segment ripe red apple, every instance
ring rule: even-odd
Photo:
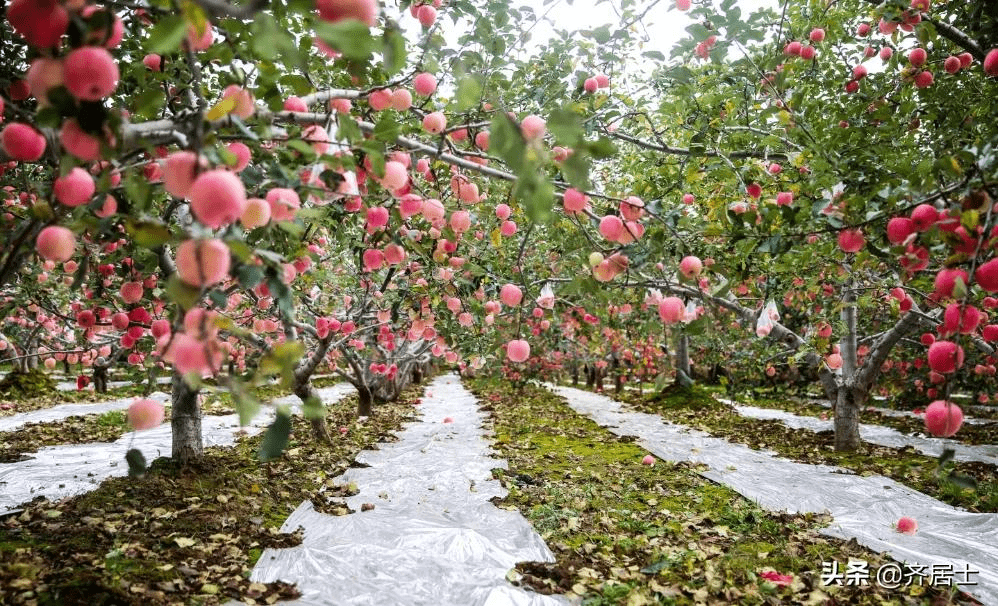
[[[5,153],[13,160],[31,162],[39,160],[45,152],[46,146],[46,140],[44,136],[32,127],[26,124],[14,122],[7,125],[0,135],[0,142]]]
[[[911,234],[915,232],[915,224],[911,219],[903,217],[895,217],[890,220],[887,225],[887,235],[890,242],[895,245],[901,245]]]
[[[245,189],[240,178],[228,170],[217,169],[202,173],[191,185],[189,193],[191,211],[202,224],[214,229],[233,223],[243,215],[247,203]]]
[[[52,225],[44,228],[39,233],[36,240],[36,250],[43,259],[59,262],[68,261],[74,253],[76,241],[74,233],[66,227]]]
[[[67,55],[64,64],[64,78],[66,87],[73,96],[79,99],[87,101],[99,101],[111,95],[117,87],[120,76],[117,65],[110,53],[104,47],[90,46],[84,46],[74,50]]]
[[[998,258],[987,261],[980,265],[975,272],[975,280],[986,292],[998,292]]]
[[[998,76],[998,47],[989,51],[984,60],[983,67],[985,74],[992,76]]]
[[[76,207],[87,203],[96,191],[96,185],[90,173],[80,167],[74,167],[69,173],[56,179],[53,186],[53,192],[56,200],[67,206]]]
[[[659,303],[658,310],[660,318],[665,324],[674,324],[682,320],[685,310],[685,306],[682,300],[677,297],[666,297]]]
[[[923,232],[927,230],[935,224],[939,218],[939,213],[934,206],[927,204],[919,204],[912,212],[911,217],[916,231]]]
[[[507,357],[510,361],[518,363],[526,361],[530,355],[530,344],[525,340],[512,340],[507,343],[506,350]]]
[[[928,432],[937,437],[950,437],[954,435],[962,425],[963,421],[963,414],[961,408],[956,403],[939,400],[935,400],[926,408],[925,415],[925,425]]]
[[[209,287],[222,281],[227,277],[231,261],[229,249],[223,241],[216,239],[199,240],[191,239],[183,242],[177,247],[176,258],[177,272],[182,281],[192,286],[199,287]]]
[[[433,74],[423,72],[417,75],[416,75],[413,81],[413,87],[416,93],[421,96],[429,96],[433,94],[437,87],[437,81]]]
[[[855,253],[862,249],[865,245],[865,239],[861,228],[843,230],[839,233],[838,240],[839,247],[845,252],[850,253]]]
[[[956,342],[939,340],[934,342],[928,349],[928,362],[931,369],[942,374],[947,374],[953,372],[963,365],[964,357],[964,351]]]

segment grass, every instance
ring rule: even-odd
[[[584,605],[709,604],[947,604],[959,599],[942,589],[915,588],[893,591],[877,588],[821,587],[820,579],[821,562],[831,560],[865,559],[874,567],[886,559],[855,544],[822,536],[818,531],[830,519],[816,514],[790,515],[766,512],[733,491],[702,478],[693,464],[656,461],[653,467],[639,464],[647,453],[627,438],[620,438],[569,409],[562,398],[531,385],[516,393],[499,381],[475,380],[468,385],[486,404],[496,433],[495,449],[509,462],[509,470],[494,470],[510,494],[499,505],[516,508],[531,521],[555,554],[555,563],[522,562],[516,566],[522,584],[543,592],[567,593],[582,597]],[[760,577],[765,570],[793,575],[792,585],[782,588]]]

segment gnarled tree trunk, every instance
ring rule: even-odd
[[[316,440],[327,443],[332,442],[324,414],[317,417],[309,419],[313,434]],[[310,378],[303,381],[296,382],[294,393],[303,403],[307,400],[311,398],[321,401],[319,393],[311,383]]]

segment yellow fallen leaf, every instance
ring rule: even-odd
[[[190,547],[196,544],[196,542],[194,539],[183,537],[178,537],[173,540],[179,547],[183,548]]]

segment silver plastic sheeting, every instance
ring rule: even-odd
[[[78,391],[78,387],[75,379],[71,380],[60,381],[56,383],[56,389],[60,391]],[[107,385],[109,389],[115,389],[121,387],[129,386],[137,384],[145,383],[145,381],[137,381],[117,380],[115,381],[109,381]],[[170,376],[157,377],[156,383],[160,385],[169,384],[172,380]]]
[[[0,432],[12,431],[31,423],[39,423],[57,421],[73,416],[80,416],[103,413],[127,409],[136,398],[130,397],[112,401],[96,403],[70,403],[8,416],[0,417]],[[148,398],[165,404],[169,403],[170,397],[162,392],[153,392]]]
[[[370,605],[385,606],[551,606],[568,604],[563,598],[531,593],[507,583],[506,574],[519,561],[553,561],[553,555],[521,514],[496,508],[488,499],[506,494],[489,470],[505,467],[505,462],[494,458],[481,426],[486,415],[478,410],[475,398],[461,386],[458,378],[450,374],[431,383],[419,409],[422,419],[409,425],[399,434],[400,441],[379,445],[379,450],[362,452],[356,460],[371,467],[350,469],[341,477],[341,484],[355,483],[361,492],[346,499],[354,514],[336,517],[315,512],[311,502],[305,501],[281,527],[285,533],[304,528],[304,543],[296,548],[266,550],[253,570],[252,580],[263,582],[279,580],[296,583],[303,596],[295,604],[350,606]],[[360,511],[364,503],[374,504],[374,510]]]
[[[908,417],[920,419],[924,419],[924,414],[919,414],[909,411],[904,411],[880,407],[868,406],[863,409],[882,414],[886,416],[899,417]],[[998,421],[991,419],[979,419],[964,414],[964,424],[987,424],[998,423]],[[826,408],[832,408],[832,403],[825,399],[813,399],[812,402]],[[969,406],[965,404],[960,407],[965,411],[983,408],[979,406]],[[876,400],[885,400],[886,398],[882,396],[872,396]]]
[[[172,448],[171,423],[166,422],[156,428],[127,434],[112,443],[96,443],[48,447],[31,454],[28,460],[0,465],[0,514],[16,509],[18,505],[40,496],[53,500],[85,493],[95,489],[105,478],[128,475],[128,467],[124,457],[129,448],[140,449],[148,463],[161,456],[169,456]],[[246,427],[239,427],[239,415],[205,416],[202,420],[203,446],[226,446],[234,443],[241,429],[249,436],[258,433],[274,419],[273,408],[265,408]],[[321,399],[327,404],[343,397],[353,389],[344,384],[319,390]]]
[[[731,488],[769,510],[796,512],[828,512],[834,519],[832,525],[822,530],[824,534],[846,539],[852,538],[875,551],[886,551],[897,560],[928,566],[952,566],[952,570],[979,571],[969,578],[978,585],[964,585],[960,588],[986,604],[998,604],[998,515],[970,513],[943,503],[883,476],[860,477],[840,467],[803,464],[782,459],[770,451],[760,451],[712,437],[705,433],[663,421],[660,416],[626,411],[619,403],[600,395],[567,387],[547,386],[554,392],[566,398],[570,407],[618,435],[637,436],[640,445],[662,459],[703,463],[710,468],[703,476]],[[901,516],[912,516],[920,526],[915,536],[897,533],[893,527]],[[814,562],[815,569],[820,571],[821,562]]]
[[[873,424],[860,424],[860,437],[867,442],[883,446],[902,448],[910,446],[927,455],[938,457],[947,448],[953,449],[955,453],[954,458],[958,461],[976,461],[998,466],[998,445],[967,445],[955,440],[904,434],[892,428]],[[808,430],[816,432],[834,430],[834,422],[814,417],[802,416],[781,410],[739,405],[729,400],[719,399],[722,403],[730,404],[740,415],[756,419],[777,420],[791,428]]]

